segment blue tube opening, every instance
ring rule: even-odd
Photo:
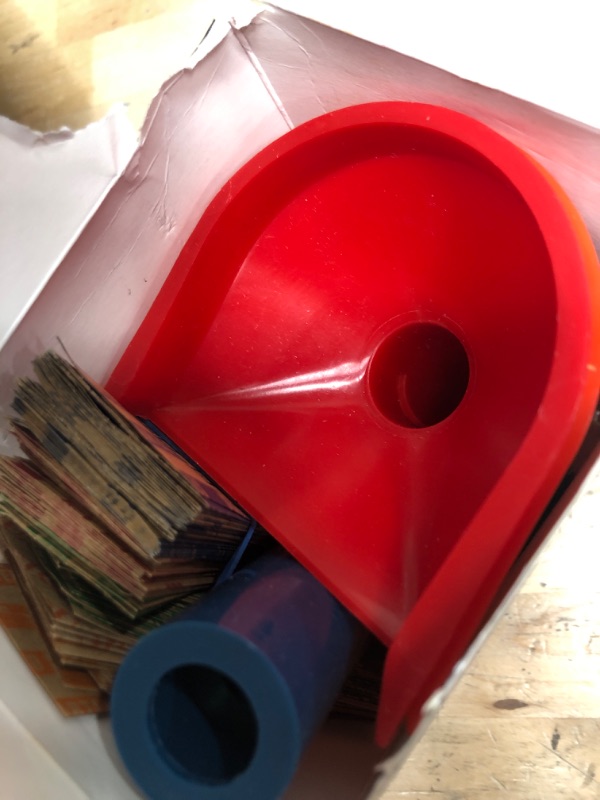
[[[231,782],[249,766],[256,750],[258,738],[258,724],[250,702],[240,687],[225,674],[206,665],[188,664],[165,673],[158,682],[149,710],[149,727],[158,751],[171,767],[189,780],[194,780],[200,785],[221,785]]]

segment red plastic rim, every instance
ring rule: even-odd
[[[572,206],[550,177],[527,155],[481,123],[448,109],[409,103],[378,103],[338,110],[300,126],[259,153],[226,184],[197,225],[152,308],[110,380],[108,388],[133,411],[150,417],[235,497],[390,647],[380,714],[379,741],[387,741],[399,723],[445,676],[476,630],[498,586],[555,489],[586,432],[598,397],[599,333],[593,310],[598,308],[598,264],[590,240]]]

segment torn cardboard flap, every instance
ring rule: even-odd
[[[82,230],[87,220],[100,205],[110,187],[117,179],[134,152],[136,138],[122,108],[117,108],[103,120],[77,132],[65,129],[52,133],[38,133],[4,118],[0,118],[0,165],[2,173],[0,184],[0,207],[2,211],[2,224],[0,228],[0,247],[4,285],[10,286],[10,292],[4,292],[0,309],[0,346],[7,340]]]
[[[4,294],[0,312],[0,347],[5,343],[71,248],[114,184],[124,171],[141,141],[143,143],[165,91],[184,74],[198,64],[228,33],[233,20],[240,26],[248,25],[260,8],[247,0],[228,0],[227,5],[211,3],[203,11],[207,21],[207,33],[191,56],[182,51],[180,72],[168,80],[148,111],[146,122],[139,136],[130,123],[124,106],[117,106],[103,119],[77,131],[66,128],[48,133],[38,132],[0,116],[0,207],[2,214],[0,233],[1,266],[3,279],[12,291]]]

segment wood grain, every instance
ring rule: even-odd
[[[600,797],[600,534],[597,518],[600,504],[600,474],[598,470],[589,490],[538,558],[536,568],[457,687],[440,714],[391,785],[384,800],[590,800]],[[209,0],[132,0],[123,4],[108,0],[0,0],[0,113],[41,130],[81,126],[102,116],[114,102],[126,102],[132,123],[140,128],[150,100],[184,54],[191,54],[205,34],[212,15]]]
[[[600,496],[600,468],[596,468],[582,497],[538,555],[532,573],[453,692],[438,717],[395,778],[384,800],[552,800],[597,800],[600,796],[600,588],[598,573],[600,565],[600,541],[598,519]]]
[[[127,103],[129,116],[134,126],[141,127],[150,101],[162,84],[181,63],[182,55],[191,55],[203,38],[212,20],[214,3],[207,0],[129,0],[120,4],[110,0],[0,0],[0,113],[39,130],[46,131],[66,126],[76,129],[102,117],[114,103]]]

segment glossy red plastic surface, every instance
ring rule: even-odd
[[[388,741],[396,728],[444,678],[473,635],[506,572],[552,494],[588,427],[598,393],[598,268],[594,251],[579,219],[558,187],[528,156],[482,124],[448,109],[407,103],[378,103],[344,109],[306,123],[264,149],[229,181],[200,220],[154,304],[107,386],[132,411],[148,416],[194,458],[390,647],[379,719],[379,741]]]

